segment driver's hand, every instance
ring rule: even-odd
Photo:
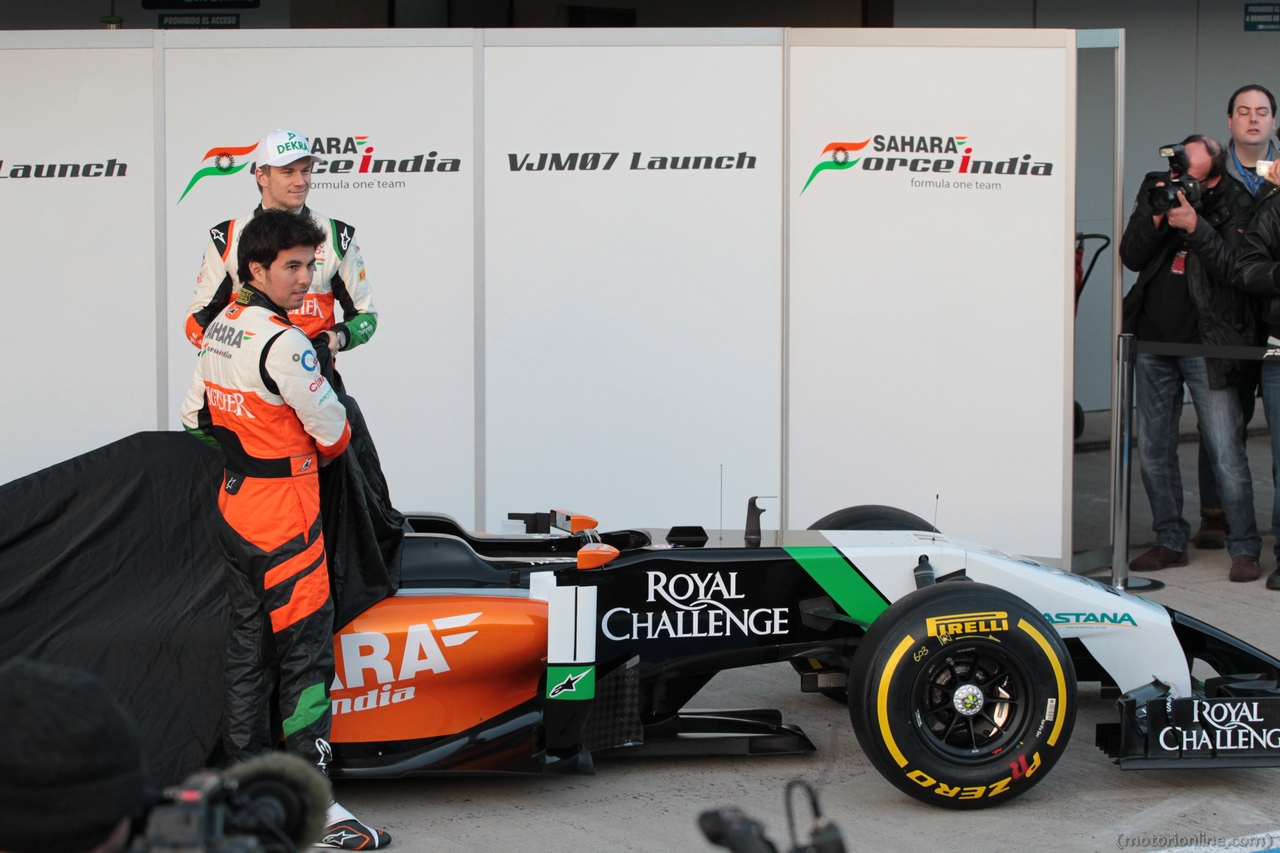
[[[324,333],[328,341],[328,345],[331,352],[335,353],[339,351],[339,339],[335,332],[329,330]]]
[[[1280,160],[1274,161],[1268,169],[1265,179],[1268,182],[1280,186]]]
[[[337,457],[328,457],[318,454],[319,460],[318,464],[320,468],[326,467],[331,464]]]
[[[1183,193],[1179,192],[1177,196],[1180,205],[1170,209],[1167,215],[1170,226],[1184,231],[1188,233],[1194,231],[1198,222],[1198,217],[1194,209],[1187,201]]]

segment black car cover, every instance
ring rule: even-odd
[[[360,407],[354,398],[346,394],[341,375],[335,372],[326,348],[317,348],[324,374],[333,384],[346,410],[351,433],[348,450],[320,471],[321,503],[326,548],[331,572],[331,590],[335,607],[335,632],[377,602],[394,594],[398,588],[406,520],[392,505],[378,455]]]
[[[216,755],[224,695],[223,668],[227,611],[223,586],[223,560],[216,533],[222,521],[216,503],[223,467],[221,454],[185,434],[158,432],[134,435],[0,487],[0,663],[18,655],[93,672],[134,717],[143,733],[150,781],[157,786],[175,783]],[[403,518],[391,508],[373,444],[355,402],[346,396],[353,436],[349,451],[321,471],[322,511],[338,628],[398,588]]]

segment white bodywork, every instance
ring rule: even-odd
[[[901,531],[823,531],[823,536],[845,556],[891,603],[916,590],[912,569],[921,555],[926,555],[939,577],[962,568],[971,580],[997,587],[1020,597],[1048,619],[1063,638],[1078,638],[1124,692],[1151,682],[1154,677],[1172,685],[1176,696],[1191,696],[1190,672],[1167,611],[1163,607],[1081,576],[1002,553],[980,545],[936,534]]]

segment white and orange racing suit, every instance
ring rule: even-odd
[[[219,445],[227,460],[218,503],[224,523],[219,536],[227,560],[226,583],[232,611],[226,668],[228,698],[225,713],[224,746],[234,763],[272,750],[271,699],[278,675],[278,699],[286,748],[324,769],[329,759],[330,698],[327,691],[333,679],[333,610],[320,511],[319,456],[334,458],[345,450],[351,435],[344,406],[321,373],[309,338],[280,307],[249,285],[239,289],[236,299],[206,325],[193,381],[180,409],[184,427],[201,439]]]
[[[311,339],[331,329],[339,336],[339,349],[349,350],[368,341],[376,330],[377,315],[354,227],[340,221],[327,218],[305,206],[298,214],[310,216],[326,235],[326,242],[316,249],[316,267],[310,290],[302,306],[289,312],[289,319]],[[205,328],[235,297],[242,285],[238,274],[237,248],[241,231],[262,209],[261,205],[244,217],[220,223],[212,228],[196,284],[195,296],[186,313],[184,333],[193,346],[202,347]],[[339,306],[343,312],[342,322],[335,317]]]

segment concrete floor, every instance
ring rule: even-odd
[[[802,726],[819,749],[804,757],[658,759],[602,762],[594,777],[540,778],[471,778],[337,783],[337,796],[362,818],[391,832],[400,851],[478,850],[615,851],[694,851],[711,849],[694,824],[702,809],[734,803],[762,821],[782,849],[787,848],[782,789],[787,780],[800,775],[820,784],[825,812],[841,827],[849,850],[1060,851],[1148,850],[1172,846],[1150,836],[1231,837],[1280,829],[1280,769],[1197,771],[1120,771],[1093,745],[1095,724],[1117,719],[1111,702],[1101,700],[1097,685],[1084,685],[1074,735],[1061,761],[1036,789],[1002,807],[978,812],[949,812],[917,803],[885,782],[864,757],[852,732],[846,708],[819,695],[799,693],[799,679],[786,663],[721,673],[695,698],[690,707],[715,708],[779,707],[787,721]],[[1148,597],[1203,619],[1273,653],[1280,652],[1280,593],[1266,590],[1262,580],[1249,584],[1229,584],[1225,551],[1191,551],[1191,565],[1158,573],[1169,587]],[[1077,547],[1107,544],[1107,453],[1077,454]],[[1255,478],[1260,524],[1267,526],[1271,499],[1269,448],[1265,439],[1252,439],[1249,448]],[[1133,527],[1134,556],[1151,543],[1149,508],[1135,472]],[[1181,446],[1189,521],[1198,520],[1194,443]],[[1274,568],[1270,533],[1264,543],[1263,570]]]

